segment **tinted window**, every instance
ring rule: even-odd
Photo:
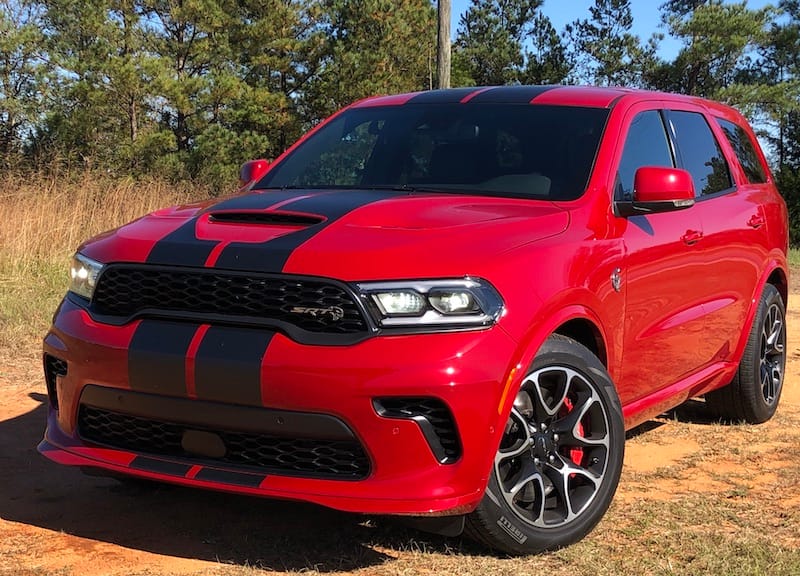
[[[707,122],[702,114],[689,112],[670,111],[669,118],[674,129],[683,167],[691,173],[694,183],[696,196],[713,194],[731,188],[732,184],[727,162]]]
[[[732,122],[721,119],[716,119],[725,133],[750,183],[765,183],[767,179],[765,171],[751,139],[745,130],[740,126]]]
[[[256,187],[338,187],[361,188],[403,187],[560,200],[576,199],[585,191],[608,113],[606,109],[551,106],[500,104],[414,104],[358,108],[347,111],[322,128],[271,171]]]
[[[664,126],[659,111],[648,111],[639,114],[634,118],[630,126],[625,140],[625,144],[617,175],[617,182],[615,196],[617,200],[632,200],[633,194],[634,177],[637,169],[644,166],[655,166],[674,167],[673,160]]]

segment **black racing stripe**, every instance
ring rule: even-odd
[[[504,86],[489,89],[478,94],[468,101],[470,104],[475,103],[529,103],[535,98],[548,91],[559,87],[557,86]]]
[[[185,476],[192,466],[153,458],[138,456],[130,463],[129,467],[135,469],[173,476]]]
[[[275,204],[309,194],[307,190],[277,190],[267,192],[250,193],[228,199],[212,206],[190,219],[174,231],[164,237],[155,244],[148,255],[146,262],[151,264],[166,265],[204,266],[211,252],[219,241],[197,239],[196,228],[198,219],[207,212],[226,211],[234,211],[263,210]]]
[[[185,367],[187,350],[199,325],[155,320],[143,320],[136,329],[128,349],[128,375],[130,387],[134,390],[173,396],[186,396]]]
[[[196,230],[197,217],[193,217],[178,228],[157,242],[153,247],[147,257],[146,262],[152,264],[164,265],[175,264],[190,266],[203,266],[214,247],[219,243],[217,241],[203,240],[197,239]]]
[[[225,247],[220,254],[215,264],[215,268],[276,273],[282,272],[284,266],[294,250],[339,218],[356,209],[375,202],[400,195],[400,192],[372,190],[353,190],[326,193],[288,203],[280,209],[287,211],[320,215],[325,217],[325,221],[279,237],[264,243],[244,243],[234,242]]]
[[[195,477],[195,479],[227,484],[257,488],[267,476],[220,470],[211,468],[202,468]]]
[[[243,405],[262,406],[260,369],[263,357],[274,333],[262,330],[221,326],[211,326],[203,337],[195,356],[195,389],[198,399]]]
[[[458,103],[466,97],[482,88],[470,87],[468,88],[458,88],[442,90],[432,90],[420,93],[409,100],[406,104],[439,104]]]
[[[316,194],[320,191],[312,191],[300,189],[296,189],[286,190],[280,189],[278,190],[269,190],[254,192],[230,198],[208,208],[205,212],[263,210],[278,203],[287,201],[292,199],[311,194]]]

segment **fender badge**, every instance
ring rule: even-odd
[[[613,288],[616,292],[620,292],[622,283],[621,269],[616,267],[611,275],[611,283]]]

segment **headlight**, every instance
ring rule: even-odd
[[[504,306],[502,299],[497,292],[489,283],[482,279],[466,277],[461,279],[405,281],[395,282],[361,283],[357,287],[376,321],[381,327],[406,327],[410,328],[441,327],[479,327],[491,325],[500,317]]]
[[[70,270],[70,281],[69,290],[74,293],[91,300],[94,291],[97,278],[102,268],[102,264],[80,254],[75,254],[73,257]]]

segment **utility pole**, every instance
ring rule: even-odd
[[[451,35],[450,31],[451,11],[451,0],[438,0],[438,37],[437,66],[438,88],[442,89],[450,87],[451,53]]]

